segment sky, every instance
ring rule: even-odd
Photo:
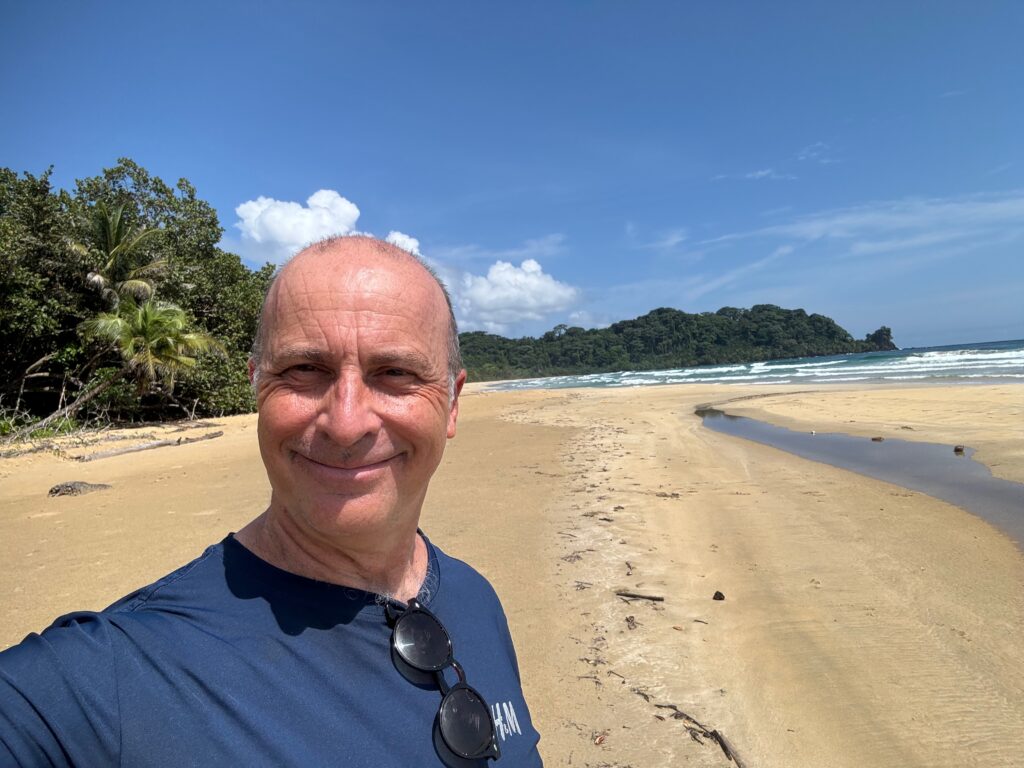
[[[0,0],[0,166],[36,173],[54,165],[53,183],[66,188],[127,156],[170,183],[185,176],[217,210],[225,233],[221,245],[251,264],[280,263],[303,244],[332,234],[371,233],[424,256],[449,284],[461,330],[485,330],[509,336],[537,335],[559,324],[599,327],[665,306],[695,312],[768,303],[829,315],[858,338],[886,324],[901,347],[1024,338],[1024,3],[1013,1],[957,2],[539,2],[192,2]]]

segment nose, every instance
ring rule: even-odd
[[[346,369],[341,371],[323,396],[317,419],[317,428],[337,445],[346,448],[353,448],[368,438],[372,441],[382,424],[377,408],[375,393],[367,384],[359,370]]]

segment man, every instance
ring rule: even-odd
[[[259,517],[188,565],[98,613],[72,614],[0,655],[0,765],[119,765],[474,766],[501,755],[502,766],[541,765],[505,617],[489,583],[466,565],[441,553],[417,529],[429,480],[440,462],[447,438],[455,436],[459,394],[465,380],[450,301],[436,277],[414,257],[377,239],[334,238],[304,250],[282,269],[265,300],[250,367],[259,412],[258,441],[272,489],[269,506]]]

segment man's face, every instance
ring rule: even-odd
[[[329,254],[301,254],[281,273],[267,307],[262,360],[257,388],[259,446],[273,490],[272,509],[285,512],[307,534],[322,539],[345,533],[365,533],[380,525],[415,524],[431,476],[441,460],[446,440],[455,435],[458,395],[465,373],[456,382],[456,400],[449,403],[447,360],[448,312],[439,288],[417,263],[403,258],[390,258],[353,243],[345,259]]]

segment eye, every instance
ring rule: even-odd
[[[307,363],[288,366],[283,373],[288,374],[307,374],[319,372],[319,368],[316,365]]]

